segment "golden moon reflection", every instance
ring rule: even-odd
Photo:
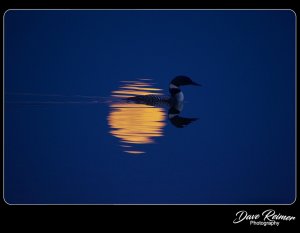
[[[121,145],[125,152],[136,155],[145,153],[144,151],[135,149],[138,145],[154,143],[154,138],[163,136],[163,128],[165,125],[165,121],[166,115],[163,108],[155,107],[142,104],[120,102],[116,103],[110,103],[110,112],[108,118],[108,123],[111,129],[110,133],[114,136],[120,139]],[[117,91],[112,91],[111,96],[121,98],[131,97],[137,95],[150,95],[148,94],[162,95],[162,89],[154,88],[149,79],[141,79],[137,81],[122,81],[122,84]]]

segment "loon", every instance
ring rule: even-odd
[[[139,95],[132,97],[126,98],[127,101],[133,102],[139,104],[144,104],[152,106],[169,106],[168,116],[169,120],[174,126],[178,128],[182,128],[186,126],[192,122],[197,120],[199,118],[187,118],[179,116],[183,108],[184,95],[179,87],[185,85],[189,85],[202,86],[195,82],[189,77],[182,75],[177,76],[170,82],[169,87],[170,96],[145,95]]]
[[[182,86],[186,85],[190,85],[201,86],[201,85],[195,82],[190,78],[186,76],[182,75],[178,75],[180,76],[177,76],[170,82],[169,87],[170,96],[145,95],[139,95],[132,97],[126,98],[127,101],[130,101],[139,104],[144,104],[153,106],[157,106],[164,105],[173,106],[177,104],[178,103],[182,103],[184,99],[184,97],[183,93],[179,87]]]

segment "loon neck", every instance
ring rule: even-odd
[[[172,83],[170,83],[169,87],[169,91],[171,95],[173,100],[176,102],[183,102],[184,98],[183,92],[180,89],[180,88]]]

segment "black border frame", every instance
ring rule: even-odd
[[[294,229],[299,226],[299,199],[290,205],[178,205],[149,205],[145,206],[141,205],[71,205],[26,205],[22,206],[14,205],[7,205],[1,197],[0,206],[0,210],[4,216],[1,226],[13,230],[17,226],[23,227],[23,224],[19,224],[20,220],[31,228],[36,228],[40,231],[54,227],[53,230],[61,230],[57,224],[66,224],[71,227],[81,226],[85,228],[89,226],[96,226],[95,230],[110,230],[125,231],[124,226],[141,231],[149,230],[154,226],[155,231],[164,230],[160,227],[167,224],[168,228],[175,226],[180,231],[178,227],[182,226],[186,228],[193,226],[193,231],[202,231],[211,230],[217,228],[225,231],[229,228],[245,231],[260,231],[271,230],[277,232],[287,228]],[[294,11],[298,17],[299,10],[296,6],[296,1],[291,1],[263,0],[259,1],[243,0],[207,0],[163,1],[141,1],[109,0],[105,1],[97,0],[74,1],[68,0],[13,0],[7,0],[1,3],[2,22],[0,27],[3,27],[3,16],[7,9],[290,9]],[[262,213],[265,209],[273,209],[279,214],[295,216],[297,220],[289,222],[281,221],[280,226],[250,226],[248,221],[238,224],[232,224],[236,213],[240,210],[245,210],[250,214]],[[110,228],[104,228],[104,223],[108,223]],[[88,225],[84,224],[84,220],[88,220]],[[3,188],[3,180],[1,177],[1,183]],[[298,194],[298,183],[296,186]],[[81,218],[84,216],[89,219]]]

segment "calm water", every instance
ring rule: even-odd
[[[267,203],[288,204],[295,200],[295,17],[292,11],[8,11],[5,16],[5,146],[4,154],[5,176],[5,200],[11,204],[50,203],[149,203],[236,204]],[[182,87],[186,99],[180,117],[199,118],[184,128],[177,128],[168,119],[168,108],[150,106],[124,102],[119,99],[139,94],[167,95],[170,79],[181,74],[189,75],[194,81],[201,83],[202,87],[188,86]]]

